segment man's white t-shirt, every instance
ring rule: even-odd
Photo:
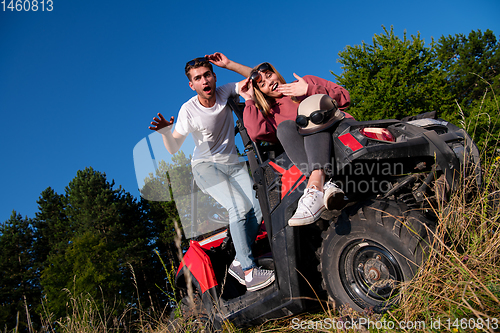
[[[235,143],[234,121],[231,108],[227,104],[228,99],[238,95],[238,83],[229,83],[220,87],[216,88],[216,101],[215,105],[209,108],[204,107],[199,101],[197,95],[192,98],[183,104],[179,112],[175,130],[181,135],[186,136],[191,133],[195,142],[195,146],[192,158],[192,166],[203,161],[209,161],[224,164],[238,164],[238,158]]]

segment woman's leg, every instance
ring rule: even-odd
[[[319,191],[323,192],[323,185],[325,182],[325,172],[321,169],[317,169],[313,171],[312,172],[308,180],[307,188],[311,188],[314,187]]]
[[[293,120],[288,120],[279,124],[277,131],[277,136],[291,161],[298,167],[305,176],[310,178],[309,183],[322,189],[323,184],[317,185],[320,180],[324,181],[325,173],[331,173],[332,167],[331,162],[331,150],[332,142],[331,133],[327,132],[321,132],[305,136],[301,135],[297,130],[297,126]]]
[[[333,144],[331,132],[320,132],[315,134],[305,137],[305,149],[307,152],[312,171],[308,186],[316,186],[319,190],[323,192],[324,204],[327,210],[341,209],[344,205],[344,193],[337,185],[330,181],[326,184],[325,181],[326,175],[332,176],[333,172],[333,168],[331,156],[332,144]]]
[[[325,208],[332,209],[336,209],[343,204],[344,193],[337,186],[330,182],[325,184],[326,175],[331,175],[333,168],[331,161],[332,137],[330,132],[326,131],[304,136],[300,135],[294,122],[292,121],[284,121],[278,127],[277,136],[291,160],[308,178],[308,182],[304,193],[300,199],[298,207],[295,213],[289,221],[289,225],[296,226],[309,224],[314,222],[320,218],[322,212]]]
[[[311,171],[307,187],[311,187],[315,186],[319,191],[323,192],[323,185],[325,181],[326,172],[331,173],[332,168],[331,163],[331,148],[332,142],[331,133],[327,132],[321,132],[313,134],[304,137],[304,149],[306,153],[309,167]]]
[[[290,159],[309,180],[306,188],[298,203],[298,206],[294,214],[288,221],[289,225],[294,226],[306,225],[315,222],[321,215],[325,208],[323,202],[323,194],[322,189],[324,184],[319,184],[324,177],[320,165],[311,165],[308,158],[308,152],[305,145],[307,137],[303,136],[298,133],[296,125],[294,121],[288,120],[281,123],[278,127],[277,132],[277,136]]]
[[[300,135],[297,130],[297,126],[295,121],[290,120],[286,120],[279,124],[277,130],[277,136],[280,142],[288,156],[295,166],[307,177],[310,173],[309,163],[307,157],[304,141],[304,136]]]

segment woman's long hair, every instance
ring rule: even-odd
[[[264,116],[268,118],[271,107],[275,102],[275,99],[266,95],[262,93],[258,85],[253,85],[254,89],[254,92],[256,100],[255,102],[258,109],[260,109]],[[277,75],[279,80],[281,84],[286,84],[286,82],[282,76],[275,68],[273,65],[268,63],[270,66],[272,71]],[[263,63],[262,63],[254,67],[252,71],[256,71]]]

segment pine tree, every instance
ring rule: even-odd
[[[440,68],[447,73],[446,79],[455,103],[455,113],[460,114],[459,118],[480,148],[486,150],[490,154],[496,153],[497,147],[487,143],[496,142],[500,137],[500,113],[498,100],[495,96],[500,92],[500,44],[492,31],[488,30],[483,34],[480,30],[470,32],[468,36],[461,34],[441,36],[435,49]]]
[[[491,90],[500,91],[500,44],[491,30],[487,30],[484,34],[479,30],[475,31],[471,31],[468,36],[461,34],[442,36],[438,41],[435,51],[440,68],[448,74],[446,78],[452,93],[453,97],[461,106],[465,107],[470,106],[473,102],[481,99],[486,92]]]
[[[77,172],[77,176],[67,185],[64,200],[64,213],[60,216],[50,216],[54,221],[64,221],[68,224],[60,229],[61,235],[66,233],[68,237],[60,237],[61,241],[47,241],[48,244],[56,244],[51,249],[44,264],[41,280],[47,297],[48,309],[53,312],[56,318],[65,315],[67,310],[66,305],[69,296],[68,291],[74,296],[85,295],[97,302],[102,302],[101,307],[113,305],[118,314],[130,304],[136,304],[140,301],[146,302],[143,306],[150,307],[151,291],[157,282],[153,279],[145,281],[153,254],[152,243],[152,228],[141,205],[128,193],[121,188],[115,189],[114,182],[107,182],[106,175],[89,168]],[[47,191],[43,197],[46,204],[54,195]],[[39,216],[40,218],[49,216],[47,208]],[[131,267],[136,272],[134,281]],[[140,291],[138,296],[135,284]],[[49,203],[43,207],[51,207]]]
[[[36,258],[36,266],[37,271],[41,270],[45,261],[50,253],[60,251],[67,247],[71,234],[71,227],[65,214],[64,209],[65,205],[64,200],[64,196],[57,194],[52,188],[48,187],[41,194],[38,200],[38,211],[33,221],[35,237],[34,247],[34,251]]]
[[[32,249],[33,241],[33,228],[30,219],[23,218],[14,211],[9,220],[0,226],[0,320],[2,330],[6,329],[10,331],[15,329],[20,332],[27,332],[37,326],[33,324],[34,311],[32,306],[39,303],[41,295],[40,289],[36,282],[35,273],[33,268],[34,256]]]

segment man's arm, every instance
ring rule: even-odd
[[[249,76],[252,69],[250,67],[240,64],[228,59],[225,55],[219,52],[210,55],[206,55],[206,57],[210,62],[219,67],[228,69],[233,71],[245,77]]]
[[[186,137],[182,135],[175,130],[172,133],[171,129],[174,121],[174,116],[171,117],[170,121],[168,121],[163,117],[161,113],[158,113],[158,117],[154,117],[151,123],[154,126],[149,126],[149,129],[156,131],[162,135],[164,145],[170,154],[175,154],[179,150],[183,143]]]

